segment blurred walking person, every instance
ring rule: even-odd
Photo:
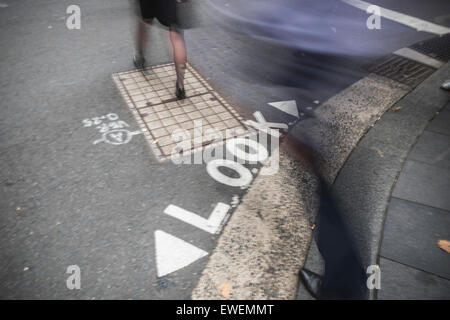
[[[344,71],[339,66],[339,55],[353,51],[354,44],[348,42],[345,37],[336,34],[336,26],[350,26],[354,23],[335,15],[338,1],[334,0],[313,1],[284,0],[270,1],[247,1],[244,6],[232,12],[212,2],[218,13],[223,13],[224,20],[223,25],[245,33],[253,38],[268,43],[270,50],[267,56],[262,51],[254,52],[249,49],[250,57],[256,56],[265,62],[253,68],[247,68],[248,59],[240,59],[246,63],[236,61],[235,66],[246,71],[245,76],[260,82],[264,85],[278,85],[297,88],[304,88],[313,81],[319,81],[322,85],[328,81],[330,76]],[[363,299],[367,298],[366,273],[357,244],[347,223],[347,216],[341,209],[331,190],[331,182],[326,179],[321,163],[326,163],[321,160],[326,153],[319,141],[315,141],[305,134],[297,135],[287,134],[282,143],[291,156],[311,168],[318,182],[317,195],[319,203],[314,234],[318,249],[324,261],[324,274],[320,275],[302,267],[299,272],[302,283],[312,296],[318,299]],[[278,46],[281,53],[289,49],[293,55],[279,57],[272,54]]]
[[[184,76],[186,68],[187,57],[186,48],[183,32],[179,27],[177,11],[177,4],[178,0],[138,0],[137,4],[139,9],[141,18],[138,23],[137,29],[136,48],[136,53],[133,60],[136,68],[144,70],[146,66],[145,56],[145,52],[147,41],[147,25],[151,25],[155,17],[163,26],[169,27],[170,39],[172,46],[177,79],[175,86],[175,92],[177,99],[181,100],[186,97],[184,86]]]
[[[292,157],[311,168],[318,181],[317,193],[319,200],[318,212],[315,221],[316,225],[314,235],[318,249],[324,261],[324,275],[319,275],[304,268],[300,269],[299,274],[301,281],[309,293],[316,299],[363,299],[367,298],[366,275],[365,270],[353,236],[346,223],[346,217],[341,211],[328,183],[324,177],[318,164],[317,153],[310,144],[288,134],[284,141],[286,149]],[[304,137],[306,141],[310,140]]]

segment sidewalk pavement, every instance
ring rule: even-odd
[[[442,111],[438,113],[428,125],[409,153],[392,194],[387,212],[382,241],[381,251],[379,256],[382,284],[378,294],[378,299],[450,299],[450,253],[437,245],[440,240],[450,241],[450,103],[449,101]]]
[[[359,250],[365,266],[380,265],[381,289],[372,289],[368,298],[375,299],[450,299],[450,254],[438,246],[438,240],[450,240],[450,104],[450,93],[439,88],[441,83],[450,77],[450,63],[447,63],[407,95],[392,106],[358,143],[341,169],[333,185],[334,191]],[[312,242],[304,268],[323,274],[323,262],[314,242]],[[297,299],[313,299],[300,283]]]

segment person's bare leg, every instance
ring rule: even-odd
[[[145,23],[140,19],[139,18],[137,26],[136,39],[136,50],[139,55],[143,56],[144,54],[145,47],[147,42],[147,28]]]
[[[176,70],[177,78],[177,87],[183,89],[184,87],[184,73],[185,75],[187,56],[185,43],[182,31],[179,31],[171,29],[170,32],[170,38],[172,45],[173,49],[174,61]]]
[[[153,20],[143,20],[139,19],[137,27],[136,38],[136,54],[134,58],[134,61],[137,68],[143,68],[145,63],[145,51],[147,43],[147,24],[151,24]]]

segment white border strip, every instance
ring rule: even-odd
[[[423,31],[439,35],[450,33],[450,28],[442,26],[414,17],[391,10],[380,7],[380,12],[381,16],[387,19],[397,22],[415,29],[418,31]],[[340,0],[350,5],[360,9],[366,11],[368,7],[373,4],[363,1],[359,0]]]
[[[412,49],[408,48],[405,47],[394,52],[396,55],[404,57],[408,59],[413,60],[428,66],[438,69],[442,66],[444,65],[444,63],[436,59],[432,58]]]

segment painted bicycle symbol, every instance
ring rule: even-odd
[[[127,128],[130,126],[124,121],[120,120],[118,115],[114,113],[110,113],[103,116],[85,119],[81,122],[83,122],[84,127],[95,127],[102,136],[101,138],[93,142],[94,145],[103,142],[114,145],[121,145],[130,142],[134,135],[142,134],[142,131],[129,131]]]
[[[141,134],[144,132],[140,131],[136,131],[132,132],[128,130],[124,129],[119,129],[103,133],[102,138],[97,140],[93,142],[94,145],[99,143],[102,142],[108,143],[114,145],[118,145],[125,144],[131,141],[132,137],[135,135]]]

